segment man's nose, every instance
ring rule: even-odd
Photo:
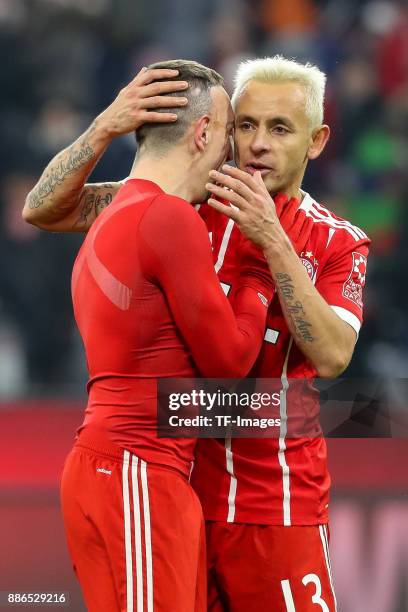
[[[261,129],[257,129],[254,133],[253,137],[251,141],[250,146],[253,152],[257,154],[266,151],[270,150],[270,145],[267,132]]]

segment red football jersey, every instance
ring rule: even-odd
[[[286,429],[287,415],[286,410],[290,411],[290,402],[286,401],[288,379],[295,378],[313,379],[317,374],[314,367],[297,347],[291,336],[281,309],[279,298],[276,294],[269,308],[266,333],[260,354],[250,377],[282,379],[280,408],[281,426],[278,439],[200,439],[196,449],[196,460],[192,476],[192,482],[202,502],[205,518],[209,520],[278,525],[310,525],[327,523],[330,479],[327,467],[326,443],[323,437],[288,439]],[[363,231],[335,215],[319,204],[309,194],[305,193],[299,208],[313,220],[311,232],[300,258],[316,288],[336,313],[358,333],[362,322],[362,291],[365,279],[369,240]],[[212,243],[215,268],[225,293],[230,296],[233,292],[237,273],[236,246],[241,235],[235,223],[204,204],[199,211],[207,225]],[[316,408],[318,412],[318,401],[315,397]]]
[[[83,425],[101,428],[111,441],[135,454],[145,461],[173,467],[189,476],[195,440],[157,438],[156,382],[158,377],[194,377],[199,372],[208,378],[217,376],[234,377],[246,375],[254,363],[262,343],[269,300],[273,291],[271,280],[248,268],[239,276],[239,299],[234,304],[234,312],[224,294],[214,271],[211,250],[205,225],[191,204],[179,198],[166,194],[153,182],[133,179],[124,185],[112,204],[98,218],[88,233],[75,262],[72,279],[72,290],[75,316],[85,347],[90,379],[88,384],[89,398]],[[227,334],[228,342],[219,342],[219,328]]]

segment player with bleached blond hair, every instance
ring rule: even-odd
[[[239,66],[234,81],[235,86],[231,101],[233,109],[246,86],[251,80],[266,83],[282,83],[293,82],[303,85],[307,93],[306,104],[306,113],[310,121],[311,128],[315,128],[323,124],[324,114],[324,104],[326,80],[326,75],[318,68],[311,63],[302,64],[285,58],[280,55],[273,58],[268,58],[244,61]]]
[[[301,411],[310,417],[319,413],[318,396],[310,384],[299,398],[294,378],[311,382],[315,376],[332,378],[341,374],[350,361],[362,320],[362,288],[364,284],[369,240],[362,230],[339,218],[317,202],[301,188],[307,163],[322,154],[331,130],[323,122],[326,77],[317,67],[276,56],[242,63],[238,68],[232,100],[235,116],[235,168],[225,166],[222,173],[212,170],[207,187],[213,196],[208,201],[217,214],[208,222],[216,254],[225,253],[218,275],[224,287],[235,285],[234,249],[240,229],[262,246],[276,287],[276,295],[270,307],[263,347],[250,377],[280,379],[280,430],[278,439],[256,439],[201,440],[197,448],[193,483],[199,495],[207,522],[207,550],[209,570],[209,610],[243,612],[314,612],[318,609],[334,612],[336,607],[328,550],[328,513],[330,478],[327,468],[326,444],[319,427],[313,436],[292,436],[291,421]],[[290,208],[304,212],[313,223],[301,252],[296,254],[293,244],[297,233],[294,228],[286,235],[280,224]],[[235,207],[219,203],[220,198],[228,199]],[[219,212],[225,215],[224,224],[218,219]],[[281,202],[282,193],[291,200]]]
[[[259,379],[278,379],[280,392],[279,418],[281,423],[278,438],[201,439],[198,444],[192,482],[200,498],[206,520],[209,591],[208,609],[212,612],[335,612],[336,608],[328,550],[328,512],[330,480],[325,439],[317,429],[315,435],[291,437],[291,414],[298,406],[291,385],[294,379],[305,379],[308,393],[300,400],[306,414],[318,415],[318,398],[311,384],[316,375],[327,379],[341,374],[351,359],[362,321],[362,299],[369,240],[363,231],[332,213],[301,188],[307,164],[323,152],[331,131],[323,122],[325,75],[316,67],[278,56],[245,62],[239,66],[232,100],[235,113],[235,168],[225,165],[222,170],[210,172],[208,206],[202,205],[199,211],[211,235],[215,266],[223,290],[233,300],[240,263],[236,246],[242,231],[262,248],[277,290],[269,308],[264,344],[250,376]],[[81,229],[87,230],[99,211],[96,204],[120,185],[84,185],[94,161],[86,170],[78,169],[53,189],[52,197],[44,197],[39,207],[32,207],[28,196],[24,214],[27,220],[45,229],[67,231],[78,229],[75,220],[81,219]],[[142,121],[135,115],[121,126],[121,133],[130,131]],[[104,151],[96,149],[97,160]],[[233,203],[233,208],[219,199]]]

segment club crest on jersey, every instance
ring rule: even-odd
[[[311,280],[315,277],[318,265],[318,261],[314,256],[313,252],[309,251],[304,251],[301,253],[300,260],[305,268]]]
[[[359,252],[353,252],[352,255],[353,259],[352,266],[349,276],[343,286],[343,296],[352,301],[361,308],[363,307],[362,296],[362,290],[365,283],[367,262],[367,258]]]

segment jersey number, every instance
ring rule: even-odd
[[[312,603],[319,605],[323,612],[330,612],[329,608],[325,601],[321,598],[322,592],[321,583],[319,577],[315,574],[308,574],[303,577],[302,582],[305,586],[311,582],[315,584],[315,592],[312,598]],[[290,580],[281,580],[281,585],[284,598],[286,606],[287,612],[296,612],[296,610],[290,585]]]

